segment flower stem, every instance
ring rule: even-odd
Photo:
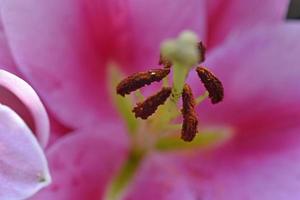
[[[126,192],[126,190],[134,177],[135,174],[142,161],[145,156],[146,152],[142,150],[136,149],[132,149],[129,154],[127,159],[121,168],[118,173],[112,180],[110,184],[107,189],[104,200],[117,200],[122,199]]]

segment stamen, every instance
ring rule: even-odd
[[[206,48],[203,43],[204,42],[199,42],[198,44],[199,58],[199,63],[201,63],[205,61],[205,58]]]
[[[223,86],[220,80],[211,72],[206,68],[202,67],[197,67],[196,70],[202,82],[209,93],[209,97],[211,98],[211,102],[214,104],[218,103],[223,100],[224,96],[224,91]]]
[[[170,95],[172,90],[171,87],[163,87],[159,92],[149,97],[144,101],[140,103],[137,103],[137,105],[133,110],[134,114],[135,112],[135,117],[137,118],[139,117],[143,119],[146,119],[154,113],[160,105],[164,104],[164,103]]]
[[[153,82],[158,82],[160,81],[170,73],[170,69],[165,68],[163,69],[156,69],[150,70],[146,72],[139,72],[132,75],[128,77],[123,80],[118,84],[116,90],[118,95],[125,96],[125,94],[129,94],[134,91],[143,87],[146,85],[150,85]]]
[[[197,130],[198,121],[196,116],[195,107],[196,103],[191,89],[189,85],[187,84],[185,84],[183,90],[182,96],[183,106],[182,110],[183,120],[181,135],[181,138],[185,141],[192,141],[195,136],[196,136]]]

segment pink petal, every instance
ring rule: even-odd
[[[50,132],[49,145],[50,146],[60,139],[61,138],[66,135],[73,132],[73,128],[72,130],[71,128],[66,126],[59,121],[49,113],[50,128]]]
[[[299,124],[300,114],[300,93],[299,88],[300,70],[299,66],[300,60],[299,54],[300,50],[299,42],[300,24],[293,23],[288,24],[262,28],[258,28],[251,32],[227,43],[209,55],[206,64],[222,81],[224,85],[225,93],[224,101],[216,105],[211,105],[209,101],[198,107],[199,115],[202,124],[207,124],[228,125],[244,132],[255,132],[259,133],[272,129],[277,130],[281,128],[291,127]],[[195,73],[193,73],[193,88],[203,88],[199,79],[195,77]]]
[[[69,0],[62,2],[58,0],[42,2],[32,0],[21,2],[13,0],[1,2],[1,11],[4,27],[15,59],[20,69],[44,98],[49,107],[58,118],[70,126],[78,127],[102,116],[107,116],[112,112],[108,107],[108,101],[105,89],[105,66],[107,61],[111,59],[117,61],[123,66],[134,68],[135,66],[144,67],[154,62],[157,66],[159,46],[160,42],[167,37],[173,36],[185,28],[193,29],[201,34],[203,34],[204,14],[202,2],[194,0],[188,4],[182,0],[174,2],[164,3],[156,1],[147,2],[131,1],[127,4],[117,0],[113,1],[95,1],[84,3],[78,0]],[[84,112],[84,119],[80,116]],[[182,6],[187,6],[183,11]],[[30,38],[35,38],[33,43]]]
[[[35,132],[39,141],[44,148],[48,142],[49,134],[49,121],[47,113],[41,101],[38,96],[32,88],[25,81],[10,73],[0,69],[0,85],[15,95],[27,108],[33,117],[34,123]],[[15,106],[17,102],[14,99],[13,102],[8,102],[9,105]],[[3,96],[8,93],[2,93]],[[23,107],[17,110],[23,110]],[[1,91],[5,91],[2,88]]]
[[[78,131],[76,133],[68,135],[58,141],[51,146],[48,152],[48,158],[50,167],[52,171],[53,184],[36,195],[33,199],[52,200],[52,199],[63,200],[70,199],[74,200],[91,199],[101,199],[107,184],[123,161],[127,153],[126,140],[121,133],[125,131],[120,128],[116,128],[115,124],[108,124],[101,126],[94,126],[89,129]]]
[[[125,199],[128,200],[138,200],[136,199],[151,200],[155,199],[164,200],[192,200],[197,199],[196,193],[190,189],[192,188],[185,176],[175,167],[174,163],[168,162],[167,156],[153,155],[146,159],[137,173],[132,186],[129,191]]]
[[[166,0],[162,1],[158,0],[145,1],[135,0],[129,0],[129,18],[131,23],[132,35],[132,39],[131,43],[133,44],[134,58],[132,66],[137,66],[141,68],[155,67],[158,65],[160,46],[161,42],[167,38],[176,37],[182,30],[189,29],[195,31],[201,40],[206,40],[206,12],[205,1],[201,0],[189,0],[188,2],[185,0]]]
[[[300,92],[298,87],[300,75],[299,60],[299,40],[300,26],[297,22],[283,25],[259,28],[241,37],[237,37],[235,41],[230,41],[208,56],[207,65],[223,80],[225,91],[225,97],[224,102],[214,106],[208,104],[199,106],[199,114],[202,119],[201,124],[222,125],[222,124],[235,128],[235,137],[232,141],[222,148],[212,152],[206,152],[182,161],[184,169],[195,182],[194,190],[201,191],[201,199],[217,199],[222,200],[229,199],[236,200],[241,199],[274,200],[289,199],[294,200],[299,199],[300,195],[298,188],[300,184],[300,158],[300,150],[299,123],[300,115],[299,104]],[[193,86],[197,85],[194,79]],[[180,163],[177,159],[176,163]]]
[[[48,169],[46,160],[42,150],[32,133],[21,118],[13,111],[8,107],[0,104],[0,163],[1,161],[0,170],[0,199],[24,199],[32,195],[42,188],[49,184],[51,180]]]
[[[289,2],[289,0],[266,0],[262,1],[258,0],[245,1],[235,0],[219,0],[215,1],[208,1],[208,8],[209,13],[207,19],[208,17],[208,46],[216,46],[223,42],[227,37],[231,38],[230,34],[235,34],[241,32],[247,32],[254,27],[260,25],[271,24],[275,24],[283,21],[286,16]]]
[[[215,200],[213,199],[224,200],[230,199],[233,200],[247,199],[264,200],[284,200],[282,199],[296,200],[300,198],[300,193],[299,189],[300,181],[300,142],[299,127],[294,129],[292,128],[279,131],[266,132],[260,135],[256,134],[255,136],[251,135],[237,138],[229,144],[215,152],[206,152],[180,161],[186,165],[181,169],[186,172],[194,186],[193,190],[198,192],[200,199]],[[181,163],[177,159],[175,163]]]
[[[5,35],[3,31],[0,27],[0,69],[2,69],[8,71],[12,73],[20,75],[17,69],[13,58],[11,54],[11,52],[7,43],[7,40]],[[0,26],[2,25],[0,21]]]
[[[10,1],[1,1],[1,13],[4,26],[13,55],[20,70],[37,90],[45,100],[50,109],[61,120],[71,126],[78,127],[84,124],[89,123],[103,114],[107,109],[107,103],[106,92],[104,87],[105,79],[105,63],[107,60],[104,49],[110,45],[102,43],[106,36],[99,36],[99,45],[94,33],[90,13],[85,13],[95,3],[89,3],[85,4],[81,1],[77,0],[67,0],[63,2],[59,0],[43,1],[38,1],[32,0],[19,2],[15,0]],[[108,25],[106,20],[106,24],[96,24],[104,30]],[[99,18],[102,19],[102,15],[98,15]],[[101,9],[97,14],[102,13]],[[105,19],[101,22],[105,23]]]

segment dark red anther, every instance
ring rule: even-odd
[[[170,60],[169,62],[169,60],[165,58],[160,54],[159,63],[159,65],[164,65],[164,67],[168,69],[171,68],[172,64]]]
[[[199,53],[200,53],[199,57],[200,57],[199,63],[201,63],[205,61],[206,48],[203,43],[204,42],[199,42],[197,48],[198,46]]]
[[[170,95],[172,90],[171,87],[163,87],[160,91],[153,95],[149,97],[144,101],[140,103],[137,103],[137,105],[133,110],[134,114],[135,112],[135,117],[137,118],[139,117],[143,119],[146,119],[154,113],[160,105],[164,104],[164,103]]]
[[[127,94],[129,94],[134,91],[145,86],[145,85],[149,85],[153,82],[158,82],[160,81],[170,73],[170,69],[165,68],[163,69],[156,69],[150,70],[146,72],[139,72],[132,75],[126,78],[120,82],[117,86],[116,90],[118,95],[124,96]]]
[[[223,86],[220,80],[211,72],[206,68],[202,67],[197,67],[196,70],[201,80],[209,94],[211,101],[214,104],[218,103],[223,100],[224,96],[224,91]]]
[[[181,111],[183,116],[183,121],[181,133],[181,137],[184,141],[188,141],[189,142],[193,140],[196,135],[197,131],[198,120],[197,119],[195,109],[195,105],[196,105],[194,96],[190,87],[188,84],[185,84],[182,95],[183,107]]]

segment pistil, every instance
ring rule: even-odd
[[[220,102],[224,96],[223,87],[221,81],[206,68],[196,66],[204,62],[206,49],[201,41],[200,43],[195,34],[189,31],[185,31],[176,39],[166,40],[161,47],[161,52],[159,60],[159,65],[164,65],[159,68],[143,72],[138,72],[125,78],[116,85],[114,77],[119,77],[118,73],[114,72],[112,78],[113,84],[118,95],[113,94],[113,98],[128,127],[131,141],[128,159],[121,168],[120,172],[116,175],[107,189],[106,198],[114,200],[120,198],[133,178],[136,171],[145,157],[152,149],[161,150],[203,147],[215,142],[226,139],[227,133],[223,135],[212,133],[205,134],[205,130],[198,131],[198,121],[195,109],[196,106],[208,97],[210,97],[213,104]],[[195,99],[192,92],[192,88],[186,84],[186,80],[190,71],[195,68],[207,91],[201,96]],[[147,98],[143,96],[140,89],[155,82],[159,82],[164,81],[162,89]],[[170,87],[169,85],[168,76],[171,70],[173,70],[173,75]],[[182,117],[182,124],[175,124],[179,119],[180,114]],[[178,103],[182,96],[182,109],[179,108]],[[181,127],[181,140],[179,139],[178,132]],[[135,98],[129,94],[135,93]],[[204,134],[196,134],[201,131]],[[138,104],[135,100],[138,99]]]

